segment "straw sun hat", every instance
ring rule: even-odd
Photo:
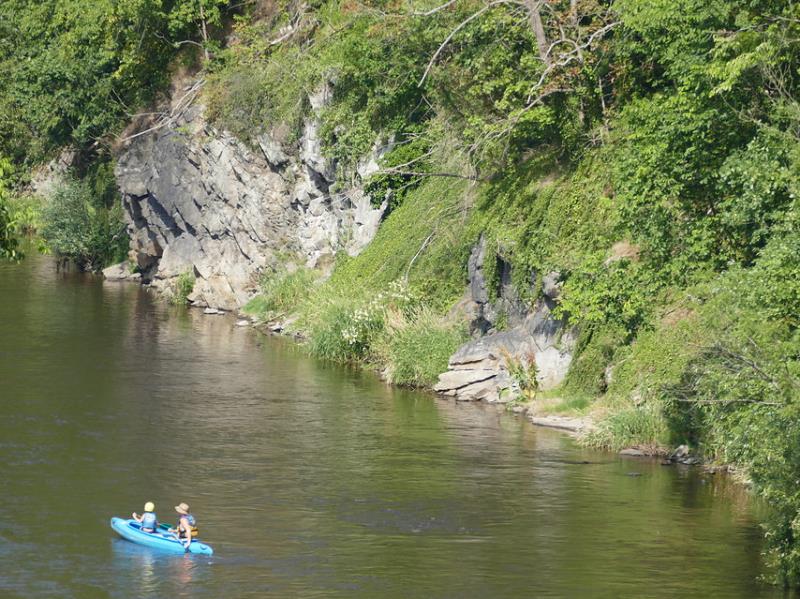
[[[189,513],[189,505],[183,502],[174,508],[177,513],[184,515],[188,515]]]

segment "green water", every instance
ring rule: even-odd
[[[371,375],[313,362],[288,343],[233,326],[234,320],[162,305],[136,286],[105,283],[89,276],[58,274],[51,260],[33,255],[18,265],[0,265],[0,597],[399,597],[735,597],[782,596],[776,589],[759,584],[761,536],[747,495],[720,477],[580,449],[558,432],[535,429],[517,418],[481,406],[457,405],[425,395],[389,389]],[[116,538],[108,525],[109,517],[139,511],[150,499],[162,520],[173,520],[172,506],[185,500],[198,517],[202,538],[217,550],[213,558],[164,555]]]

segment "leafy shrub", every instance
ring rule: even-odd
[[[425,159],[430,151],[429,141],[421,136],[403,142],[386,155],[381,162],[381,167],[389,172],[380,172],[372,176],[365,182],[364,191],[368,194],[373,205],[378,207],[386,200],[387,206],[385,216],[402,204],[405,197],[423,181],[423,175],[407,173],[426,173],[429,169],[429,161]],[[392,168],[402,172],[391,172]]]
[[[174,305],[185,305],[188,301],[188,297],[193,291],[196,280],[194,272],[190,270],[180,274],[175,280],[173,286],[173,291],[171,300]]]
[[[32,194],[21,194],[12,198],[8,203],[8,208],[12,218],[16,225],[17,230],[21,233],[30,235],[39,231],[42,226],[43,199]]]
[[[4,74],[0,89],[0,152],[18,163],[32,164],[45,159],[65,145],[72,144],[90,153],[109,142],[104,137],[121,129],[132,113],[153,99],[156,93],[165,87],[169,77],[168,65],[182,46],[190,54],[193,50],[182,41],[199,37],[201,13],[207,25],[219,25],[226,0],[185,0],[166,2],[147,0],[62,0],[42,3],[37,0],[11,0],[0,3],[0,36],[4,41],[0,54],[0,69]]]
[[[0,158],[0,258],[12,259],[17,258],[19,254],[16,248],[18,243],[15,234],[16,229],[15,220],[7,203],[4,176],[9,167],[8,163]]]
[[[43,209],[41,233],[47,247],[61,257],[75,261],[78,266],[87,270],[98,270],[111,263],[122,261],[127,254],[128,242],[125,224],[122,219],[122,208],[118,203],[109,209],[102,205],[97,206],[91,189],[85,182],[71,181],[56,189]]]
[[[16,244],[16,240],[13,236],[13,225],[7,208],[3,200],[0,198],[0,250],[2,253],[3,257],[14,257],[14,248]]]
[[[519,358],[513,355],[503,347],[501,354],[507,370],[511,378],[514,382],[521,395],[513,400],[516,401],[531,401],[535,399],[539,386],[539,382],[537,378],[537,367],[534,353]]]
[[[650,269],[643,268],[638,264],[626,259],[605,263],[605,253],[597,253],[569,274],[557,312],[577,325],[603,325],[608,324],[621,327],[631,335],[649,320],[654,296],[659,286],[659,280]]]

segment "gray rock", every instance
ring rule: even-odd
[[[619,455],[625,456],[636,457],[645,457],[647,454],[643,451],[639,449],[635,448],[626,448],[619,451]]]
[[[466,343],[450,357],[447,372],[441,374],[435,390],[443,392],[451,392],[459,399],[463,398],[469,400],[482,399],[486,401],[512,401],[520,392],[518,384],[511,376],[506,362],[509,357],[515,362],[524,366],[534,362],[539,389],[546,390],[556,387],[563,381],[570,366],[576,340],[576,332],[553,317],[546,301],[539,301],[521,324],[507,331],[492,333]],[[492,392],[483,391],[478,395],[466,386],[485,381],[485,386],[492,385]]]
[[[218,315],[223,313],[223,312],[216,308],[208,307],[203,310],[203,314],[210,315]]]
[[[118,264],[107,267],[102,271],[105,279],[111,281],[121,281],[128,280],[131,275],[129,265],[126,261]]]
[[[488,314],[491,310],[489,304],[489,295],[487,283],[483,270],[486,251],[486,240],[482,234],[477,244],[473,247],[468,260],[468,287],[467,292],[471,305],[469,324],[471,333],[475,335],[485,335],[492,327],[492,323]]]
[[[283,150],[282,146],[270,136],[266,134],[262,134],[255,138],[266,159],[269,163],[275,167],[281,167],[289,162],[289,157]]]
[[[560,295],[562,284],[560,278],[560,273],[556,272],[550,272],[542,278],[542,292],[545,297],[552,300],[556,300]]]
[[[677,460],[686,458],[690,455],[690,451],[688,445],[679,445],[673,452],[670,457],[674,460]]]
[[[198,278],[190,298],[196,305],[220,307],[230,311],[240,307],[252,297],[263,269],[275,263],[276,255],[296,255],[299,263],[312,267],[331,263],[336,252],[343,250],[356,256],[374,237],[386,207],[372,208],[369,198],[358,187],[333,196],[328,192],[336,169],[322,154],[315,115],[309,115],[298,156],[291,156],[271,135],[261,135],[257,140],[260,151],[252,151],[226,132],[216,130],[205,121],[202,105],[196,104],[183,111],[174,125],[132,139],[118,153],[115,172],[131,237],[131,250],[144,280],[156,289],[170,289],[173,278],[190,271]],[[320,109],[330,96],[330,84],[316,93],[313,101]]]
[[[581,432],[590,427],[588,421],[578,418],[574,418],[558,416],[539,416],[529,415],[529,421],[535,425],[550,428],[554,428],[575,433]]]
[[[32,193],[41,197],[46,198],[50,197],[55,190],[66,181],[69,171],[75,167],[77,163],[79,155],[77,149],[70,147],[62,149],[58,156],[46,164],[33,170],[29,186]]]
[[[497,374],[495,370],[451,370],[440,375],[437,383],[433,389],[438,392],[443,392],[451,390],[458,390],[480,382],[486,381],[487,379],[494,378]]]
[[[387,143],[384,144],[377,140],[372,149],[370,155],[360,161],[356,170],[361,179],[364,180],[381,170],[380,161],[385,155],[393,150],[395,146],[395,141],[394,136],[391,136]]]

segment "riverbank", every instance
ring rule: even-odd
[[[576,439],[582,445],[602,450],[611,450],[628,457],[641,457],[660,458],[666,463],[679,463],[687,465],[701,465],[709,471],[715,472],[727,469],[727,467],[705,462],[691,453],[687,446],[670,447],[663,445],[649,445],[635,444],[614,450],[587,440],[597,426],[595,417],[584,410],[569,410],[569,403],[559,398],[550,396],[530,401],[522,401],[512,398],[503,402],[489,401],[479,397],[469,401],[465,401],[435,391],[433,386],[421,389],[437,396],[440,400],[458,403],[483,403],[497,406],[528,421],[534,426],[554,429],[568,434]],[[300,344],[308,343],[307,337],[302,331],[292,328],[295,319],[278,319],[271,321],[260,321],[248,311],[236,311],[236,326],[250,326],[264,335],[288,338]],[[372,369],[386,384],[394,384],[387,380],[380,369]],[[204,314],[222,314],[223,312],[206,308]]]
[[[663,464],[679,464],[702,467],[706,472],[738,471],[738,481],[751,484],[733,465],[705,459],[683,443],[674,445],[652,442],[654,436],[644,437],[631,436],[629,431],[602,430],[602,426],[610,421],[619,413],[598,407],[599,399],[560,397],[555,391],[539,393],[534,400],[524,400],[520,394],[520,386],[515,387],[517,395],[508,394],[502,397],[445,393],[438,392],[433,384],[413,386],[418,390],[430,393],[445,401],[464,404],[475,403],[493,405],[526,420],[534,426],[558,430],[575,438],[581,446],[615,453],[627,457],[660,459]],[[281,318],[263,318],[270,313],[260,302],[256,302],[257,309],[253,310],[253,302],[238,311],[199,306],[191,308],[211,317],[228,316],[233,319],[232,326],[253,328],[263,335],[287,338],[313,352],[309,344],[309,332],[301,328],[302,322],[300,315],[285,313],[289,306],[306,300],[307,289],[293,289],[288,298],[283,298],[278,305],[283,309]],[[103,271],[107,281],[142,283],[141,277],[118,264]],[[354,365],[373,371],[386,384],[402,387],[409,387],[391,380],[386,375],[386,370],[367,361],[357,360]],[[164,290],[162,286],[147,287],[164,298]],[[305,286],[317,279],[308,277]],[[626,438],[633,441],[625,443]]]

